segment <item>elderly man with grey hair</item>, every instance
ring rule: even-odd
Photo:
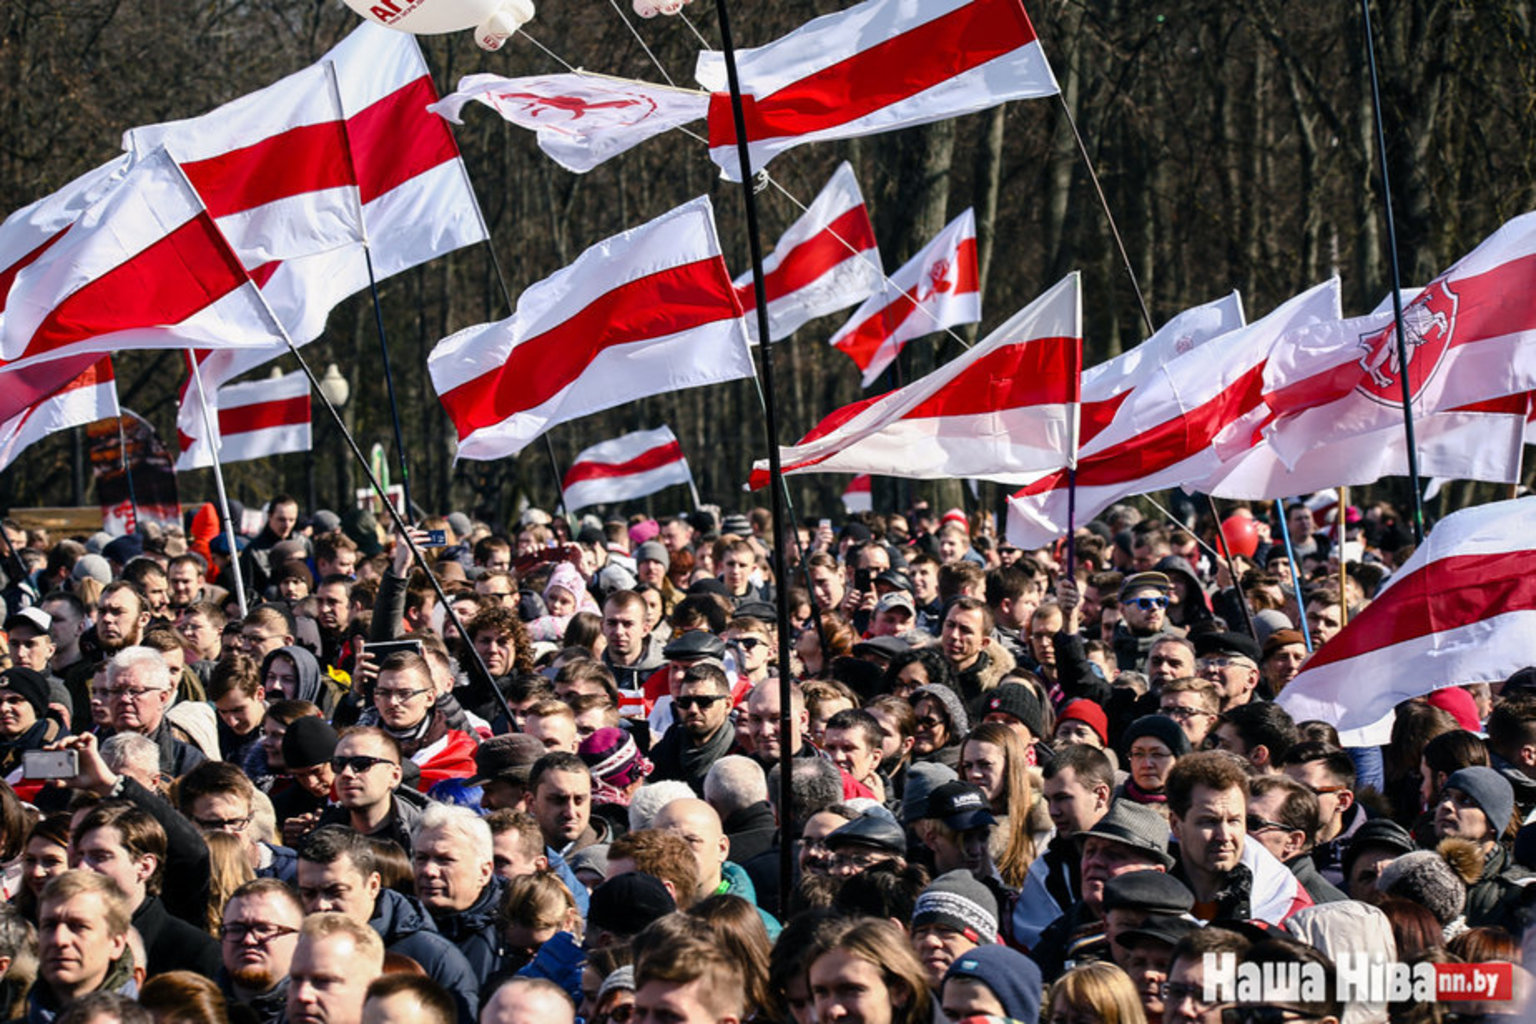
[[[174,681],[169,667],[160,652],[146,646],[128,646],[116,653],[107,664],[107,708],[110,727],[114,733],[137,733],[154,741],[159,749],[161,773],[170,778],[176,778],[206,760],[205,756],[166,720],[166,712],[175,697]]]
[[[712,765],[704,780],[704,799],[718,814],[730,844],[729,855],[732,861],[743,865],[754,857],[773,848],[777,829],[773,809],[770,803],[766,777],[761,766],[752,758],[739,755],[728,755]]]
[[[466,807],[433,803],[424,810],[413,832],[412,863],[417,897],[429,911],[439,931],[462,952],[478,978],[488,978],[502,967],[497,915],[507,883],[494,872],[493,833],[485,820]]]
[[[163,794],[163,777],[160,765],[160,747],[149,737],[136,733],[122,732],[109,737],[100,744],[101,758],[113,773],[133,779],[149,791]]]

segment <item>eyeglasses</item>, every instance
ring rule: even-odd
[[[143,687],[114,687],[104,691],[107,699],[126,699],[132,701],[137,701],[151,693],[165,692],[163,688]]]
[[[232,923],[222,925],[219,930],[220,936],[227,941],[244,942],[248,937],[260,944],[265,944],[278,938],[299,933],[299,929],[270,923]]]
[[[1304,1021],[1312,1021],[1320,1019],[1293,1008],[1281,1006],[1237,1006],[1223,1008],[1221,1017],[1223,1024],[1297,1024]]]
[[[679,709],[687,710],[697,707],[707,708],[720,701],[727,699],[725,695],[685,695],[676,697],[674,702]]]
[[[1133,605],[1143,611],[1166,608],[1169,602],[1167,597],[1139,597],[1124,602]]]
[[[1255,835],[1273,831],[1305,831],[1300,829],[1295,829],[1283,823],[1249,814],[1246,818],[1246,830],[1248,834]]]
[[[916,729],[932,730],[936,729],[946,724],[944,720],[936,716],[929,716],[916,717],[915,724]]]
[[[405,704],[419,696],[430,691],[426,688],[410,688],[406,689],[374,689],[375,702]]]
[[[892,859],[892,854],[880,850],[846,848],[834,852],[832,858],[835,867],[853,870],[863,870]]]
[[[1317,796],[1331,795],[1349,791],[1350,787],[1343,785],[1334,785],[1332,786],[1308,787]]]
[[[245,830],[251,823],[253,819],[253,814],[237,818],[194,818],[195,823],[207,831],[217,831],[240,832]]]
[[[1252,662],[1248,658],[1238,655],[1218,655],[1199,658],[1199,665],[1203,667],[1224,668],[1236,666],[1252,666]]]
[[[630,1003],[624,1003],[616,1006],[605,1015],[604,1019],[614,1024],[628,1024],[633,1018],[636,1004]]]
[[[1214,716],[1213,712],[1205,709],[1180,706],[1165,706],[1159,708],[1159,713],[1176,720],[1186,720],[1201,715]]]
[[[365,773],[375,766],[381,764],[394,764],[394,762],[386,758],[375,757],[366,755],[353,755],[349,756],[332,756],[331,765],[334,772],[340,774],[348,770],[360,775]]]
[[[257,646],[272,640],[281,638],[275,635],[267,635],[259,633],[240,633],[240,641],[245,644],[253,646]]]

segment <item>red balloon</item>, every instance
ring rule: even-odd
[[[1256,522],[1251,515],[1234,514],[1222,522],[1223,535],[1229,550],[1233,554],[1251,558],[1256,551],[1260,540]]]

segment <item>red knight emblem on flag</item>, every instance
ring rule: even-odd
[[[1439,367],[1454,335],[1459,299],[1443,279],[1433,283],[1403,310],[1402,319],[1408,359],[1407,376],[1411,398],[1417,398]],[[1390,405],[1400,405],[1402,401],[1401,367],[1394,322],[1380,330],[1361,336],[1358,343],[1365,352],[1358,360],[1363,375],[1355,390],[1376,401]]]

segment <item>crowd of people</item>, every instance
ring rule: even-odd
[[[1536,895],[1536,668],[1496,685],[1442,686],[1398,707],[1389,743],[1347,747],[1329,722],[1295,721],[1273,699],[1390,577],[1411,549],[1390,508],[1287,511],[1291,553],[1274,525],[1249,516],[1247,553],[1221,557],[1214,523],[1153,518],[1117,505],[1053,548],[1022,552],[958,510],[915,509],[793,524],[778,578],[767,511],[578,520],[529,509],[508,525],[453,514],[421,520],[405,543],[365,510],[302,512],[293,497],[274,496],[259,534],[228,544],[204,509],[182,528],[62,539],[6,521],[5,661],[0,690],[0,1018],[36,1024],[746,1024],[924,1024],[977,1020],[1059,1024],[1202,1024],[1520,1019],[1524,943]],[[1331,979],[1343,953],[1385,964],[1510,963],[1516,998],[1487,1003],[1350,999]],[[1328,985],[1288,994],[1210,991],[1212,955],[1240,965],[1322,965]]]

